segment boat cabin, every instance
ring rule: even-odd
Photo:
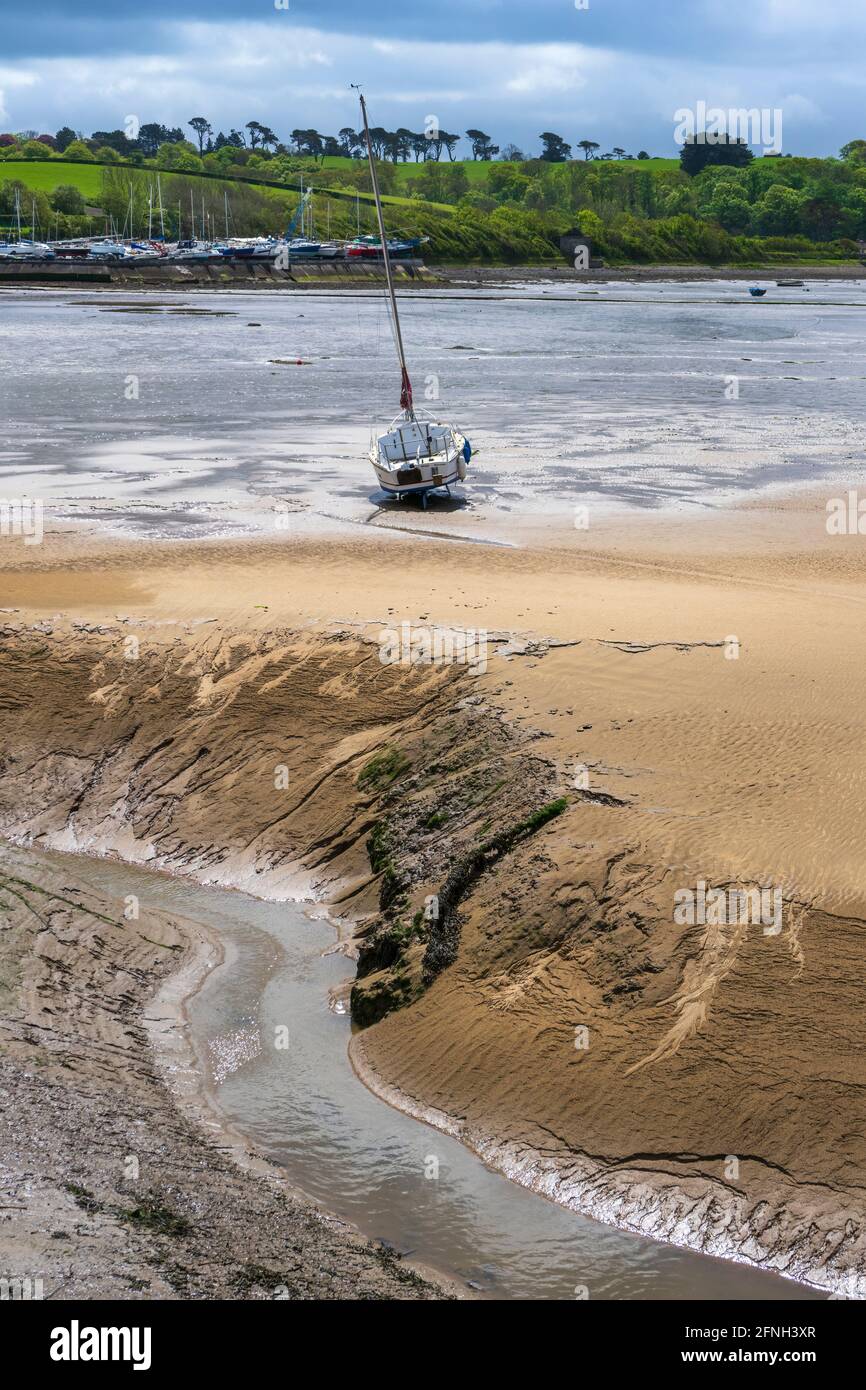
[[[448,441],[452,433],[447,426],[432,424],[426,421],[413,420],[405,422],[381,437],[379,441],[380,456],[389,463],[395,464],[415,462],[419,458],[425,458],[447,450]]]

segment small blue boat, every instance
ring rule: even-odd
[[[763,297],[767,292],[765,288],[755,286],[749,287],[749,292],[752,297]]]

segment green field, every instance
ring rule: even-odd
[[[20,182],[28,188],[49,194],[60,185],[69,185],[77,188],[89,203],[98,204],[103,185],[103,169],[127,169],[138,178],[155,178],[158,173],[165,177],[178,177],[204,188],[217,184],[231,188],[232,184],[247,185],[277,192],[283,196],[294,187],[299,187],[301,177],[308,178],[322,167],[317,161],[309,160],[307,169],[298,171],[297,182],[285,185],[254,177],[234,178],[229,175],[201,174],[158,169],[124,163],[108,165],[56,160],[0,160],[0,183],[7,180]],[[362,202],[372,202],[372,194],[350,188],[346,189],[333,188],[327,190],[329,195],[339,198],[359,196]],[[357,161],[334,158],[325,161],[327,167],[334,169],[341,167],[357,167]],[[385,194],[382,202],[403,205],[415,202],[404,196]],[[448,210],[448,204],[427,203],[428,207]]]
[[[15,180],[35,190],[50,193],[59,185],[70,185],[78,188],[87,201],[92,202],[98,197],[102,187],[102,166],[68,161],[11,161],[0,161],[0,181]]]
[[[88,202],[97,202],[102,188],[102,168],[128,168],[139,176],[177,175],[177,170],[160,170],[146,166],[120,164],[107,166],[80,162],[49,159],[44,161],[32,160],[0,160],[0,180],[18,180],[28,188],[49,193],[60,184],[77,187]],[[342,169],[357,170],[360,163],[347,157],[328,157],[322,162],[311,159],[299,161],[298,184],[302,176],[315,184],[315,175],[323,169],[332,172]],[[221,184],[251,184],[258,187],[284,189],[286,185],[276,185],[271,181],[259,178],[255,174],[239,179],[224,175],[183,173],[182,177],[196,183],[211,184],[216,180]],[[471,185],[483,186],[491,166],[488,161],[453,161],[463,168]],[[627,161],[622,166],[631,169],[649,169],[655,172],[679,168],[677,159],[653,159],[645,161]],[[421,163],[407,162],[393,166],[399,184],[409,184],[420,175],[425,166]],[[399,204],[409,201],[406,197],[394,194],[384,196],[383,201]],[[356,196],[356,189],[329,189],[336,196]],[[430,207],[447,208],[447,204],[428,203]],[[358,195],[365,201],[372,195],[362,192]],[[595,160],[594,165],[603,165],[605,161]],[[584,161],[574,161],[582,166]],[[448,161],[441,161],[444,168]]]
[[[359,167],[363,167],[363,163],[352,158],[339,156],[328,156],[322,160],[306,159],[302,161],[306,167],[305,173],[313,175],[319,170],[334,171],[344,169],[357,171]],[[452,161],[456,165],[463,166],[470,183],[480,183],[484,181],[489,164],[482,161]],[[423,170],[424,164],[413,160],[396,164],[394,168],[398,182],[409,182]],[[444,167],[449,163],[448,159],[440,161]]]

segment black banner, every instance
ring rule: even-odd
[[[341,1355],[351,1364],[353,1338],[379,1339],[379,1352],[390,1366],[411,1364],[396,1356],[417,1354],[419,1336],[453,1334],[491,1365],[517,1347],[534,1328],[563,1340],[545,1345],[545,1358],[571,1348],[576,1374],[589,1359],[603,1364],[608,1375],[637,1368],[650,1374],[691,1367],[700,1375],[705,1366],[760,1367],[769,1372],[799,1365],[826,1376],[856,1364],[863,1323],[862,1306],[851,1301],[706,1303],[615,1302],[525,1303],[518,1305],[485,1300],[385,1304],[378,1302],[295,1302],[262,1300],[231,1303],[0,1301],[0,1327],[7,1356],[23,1357],[28,1369],[61,1383],[71,1375],[90,1378],[103,1372],[138,1376],[209,1372],[222,1373],[239,1357],[249,1371],[264,1357],[278,1356],[288,1374],[296,1337],[304,1337],[305,1362],[316,1350],[309,1337],[319,1319],[339,1320]],[[329,1356],[334,1345],[331,1335],[321,1349]],[[501,1337],[494,1329],[504,1317]]]

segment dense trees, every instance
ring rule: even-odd
[[[543,146],[541,158],[551,162],[563,162],[571,157],[571,145],[567,144],[563,138],[557,134],[548,131],[541,133],[540,138]]]
[[[755,156],[747,143],[741,139],[736,139],[725,133],[710,139],[694,137],[683,142],[680,157],[681,167],[685,173],[692,176],[697,174],[710,165],[721,165],[741,167],[750,162]]]
[[[167,143],[160,145],[156,153],[156,161],[161,168],[179,170],[195,171],[201,168],[201,161],[198,156],[193,145],[187,141],[182,140],[172,143]]]
[[[840,151],[841,158],[855,164],[866,164],[866,139],[854,139],[843,146]]]
[[[799,217],[804,195],[794,189],[778,184],[773,184],[756,203],[754,209],[755,228],[761,235],[775,235],[793,233],[799,230]],[[748,219],[743,223],[743,227],[749,226]]]
[[[471,144],[473,160],[491,160],[499,151],[499,146],[493,144],[491,137],[479,129],[468,129],[465,133]]]
[[[45,159],[47,155],[46,147],[37,139],[32,139],[23,143],[20,147],[20,153],[24,158],[31,159]]]
[[[298,154],[319,158],[323,152],[323,141],[321,135],[314,129],[303,129],[297,128],[291,131],[291,140]]]
[[[53,208],[57,211],[67,215],[83,215],[85,207],[84,199],[79,189],[71,185],[65,185],[61,184],[54,189],[51,200]]]
[[[752,210],[748,201],[736,185],[725,181],[715,189],[708,207],[709,214],[727,231],[737,234],[747,232],[752,218]],[[790,230],[787,228],[780,228],[777,230]]]
[[[239,131],[232,129],[227,137],[222,131],[218,132],[217,136],[214,142],[214,151],[218,152],[224,149],[233,150],[238,150],[245,147],[245,139]]]
[[[499,209],[528,209],[537,215],[555,238],[578,223],[605,254],[617,259],[663,260],[665,247],[686,261],[704,258],[760,259],[761,247],[748,239],[779,238],[778,253],[793,256],[855,254],[855,239],[866,238],[866,166],[850,161],[757,158],[742,166],[710,165],[697,175],[689,177],[669,161],[652,170],[627,160],[493,162],[482,179],[448,181],[448,166],[432,165],[403,185],[417,197],[491,213]]]
[[[145,157],[154,157],[160,145],[178,142],[184,140],[183,131],[178,128],[169,128],[159,123],[153,122],[140,125],[137,140],[138,147]]]
[[[265,148],[279,144],[278,138],[270,128],[254,120],[247,122],[245,127],[249,133],[250,139],[250,147],[255,150],[257,146]]]
[[[79,139],[71,141],[63,153],[64,160],[89,160],[93,158],[93,152],[89,146]]]
[[[111,148],[120,156],[127,158],[131,157],[139,148],[138,142],[130,139],[124,130],[117,129],[112,131],[94,131],[90,138],[90,143],[98,148]],[[59,134],[55,139],[59,139]]]
[[[346,157],[352,157],[359,151],[362,143],[356,131],[349,127],[342,127],[338,134],[337,139],[341,154]]]
[[[429,161],[411,185],[412,195],[436,203],[457,203],[469,191],[469,181],[462,164],[442,164]]]

